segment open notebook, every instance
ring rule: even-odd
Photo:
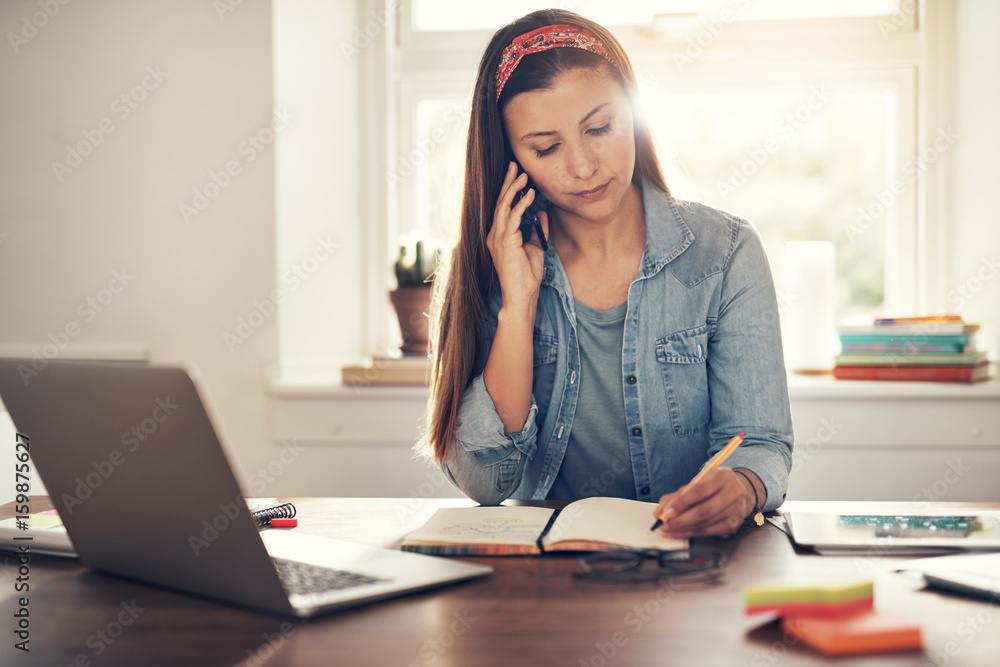
[[[679,550],[688,548],[688,541],[665,538],[659,531],[650,531],[655,503],[600,497],[583,499],[571,503],[561,510],[522,506],[507,506],[452,508],[440,508],[424,526],[406,536],[402,544],[403,550],[440,555],[520,555],[554,551]]]

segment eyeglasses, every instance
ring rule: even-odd
[[[675,578],[691,583],[715,583],[722,575],[722,570],[728,562],[727,553],[718,550],[698,547],[679,551],[658,551],[654,550],[597,552],[579,558],[581,570],[572,574],[574,578],[620,581],[658,581]],[[657,566],[644,569],[643,564],[650,558]]]

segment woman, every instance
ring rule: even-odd
[[[547,10],[532,13],[496,32],[479,66],[469,132],[460,239],[434,309],[434,360],[427,440],[447,476],[466,494],[481,504],[496,504],[508,497],[572,499],[600,494],[660,502],[653,514],[664,519],[663,534],[675,538],[732,534],[755,509],[772,510],[783,502],[791,460],[792,433],[774,290],[761,241],[749,223],[701,205],[674,201],[666,186],[645,121],[638,114],[636,79],[626,54],[608,30],[569,11]],[[742,431],[745,443],[695,487],[684,486],[725,442]],[[519,227],[524,213],[541,194],[550,202],[530,235]]]

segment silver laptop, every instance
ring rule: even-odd
[[[94,570],[282,616],[306,617],[488,574],[492,568],[448,559],[377,548],[275,528],[261,532],[242,501],[242,494],[192,376],[183,369],[129,363],[53,361],[36,374],[29,360],[0,358],[0,394],[19,433],[28,436],[31,458],[58,511],[81,561]]]

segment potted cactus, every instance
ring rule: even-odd
[[[432,280],[441,258],[441,249],[436,249],[429,253],[425,250],[424,242],[419,240],[414,244],[412,258],[410,254],[410,247],[406,244],[402,244],[394,268],[397,281],[397,289],[390,291],[390,299],[396,311],[402,336],[401,351],[405,354],[428,354],[428,314],[431,297]]]

